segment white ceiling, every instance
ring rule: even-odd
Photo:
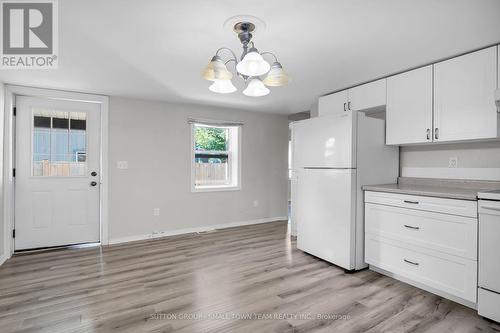
[[[307,110],[318,96],[393,73],[478,48],[500,42],[500,0],[301,0],[254,0],[250,1],[164,0],[133,1],[117,0],[59,0],[60,47],[59,70],[0,70],[0,80],[6,83],[168,101],[216,105],[258,111],[287,114]],[[232,15],[255,15],[267,23],[267,31],[254,33],[254,41],[260,51],[274,51],[293,80],[287,87],[271,88],[271,95],[258,98],[242,96],[243,86],[239,79],[233,80],[239,91],[229,95],[214,94],[208,90],[209,82],[202,79],[200,73],[218,47],[225,45],[240,51],[240,43],[233,32],[223,28],[224,21]]]

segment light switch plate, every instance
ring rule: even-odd
[[[120,169],[128,169],[128,161],[117,161],[117,168]]]

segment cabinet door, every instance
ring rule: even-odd
[[[379,80],[349,89],[348,95],[349,99],[349,109],[356,111],[371,109],[382,106],[386,105],[386,78]]]
[[[348,91],[344,90],[336,93],[325,96],[319,98],[318,116],[325,116],[347,112]]]
[[[386,132],[386,143],[391,145],[422,143],[432,141],[432,103],[433,99],[432,82],[432,67],[431,65],[387,78]]]
[[[498,129],[497,116],[494,98],[494,94],[497,84],[497,47],[493,47],[435,64],[434,73],[434,141],[444,142],[449,141],[485,139],[496,138]]]

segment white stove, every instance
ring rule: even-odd
[[[478,313],[482,316],[500,322],[500,219],[500,189],[494,191],[482,192],[478,193],[479,223],[479,262],[478,293]]]

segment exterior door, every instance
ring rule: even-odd
[[[15,231],[15,250],[19,250],[94,242],[100,241],[100,179],[101,175],[100,164],[100,109],[99,104],[26,97],[16,97],[17,114],[16,119]]]

